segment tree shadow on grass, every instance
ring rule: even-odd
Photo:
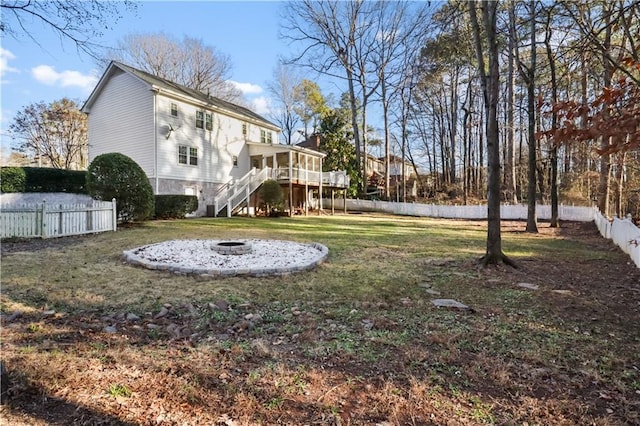
[[[27,417],[31,420],[41,421],[48,425],[86,425],[123,426],[133,426],[134,423],[127,422],[108,414],[58,398],[45,395],[39,395],[39,397],[34,397],[39,391],[35,389],[28,389],[17,395],[13,395],[8,398],[7,404],[3,406],[1,410],[3,418],[7,420],[9,425],[13,421]]]

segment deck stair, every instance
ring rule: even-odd
[[[250,197],[262,184],[266,180],[270,177],[272,173],[269,167],[261,169],[253,168],[245,175],[242,178],[229,182],[219,189],[214,198],[214,210],[213,215],[217,217],[225,208],[227,217],[231,217],[236,210],[244,206],[248,206]]]

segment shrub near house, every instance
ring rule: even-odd
[[[50,168],[28,167],[3,167],[0,171],[1,193],[50,193],[54,192],[86,194],[86,172],[62,169]]]
[[[97,156],[90,164],[87,175],[87,187],[90,195],[97,199],[107,201],[115,198],[117,202],[117,216],[122,222],[143,221],[153,217],[154,209],[154,195],[147,176],[137,163],[125,155],[118,153],[109,153]]]

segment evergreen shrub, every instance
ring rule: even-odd
[[[121,222],[143,221],[152,218],[154,213],[154,194],[150,183],[145,173],[139,165],[129,157],[120,153],[107,153],[98,156],[92,161],[88,169],[87,178],[87,186],[89,193],[93,198],[106,201],[110,201],[115,198],[117,203],[117,215]]]
[[[158,219],[165,219],[184,218],[188,214],[198,209],[198,200],[196,195],[155,195],[155,217]]]

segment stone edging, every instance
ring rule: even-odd
[[[296,266],[287,267],[265,268],[229,268],[225,269],[195,268],[159,262],[154,262],[143,258],[133,253],[140,247],[130,250],[123,251],[123,257],[125,261],[133,265],[140,266],[148,269],[166,271],[181,275],[196,275],[213,278],[218,277],[248,276],[259,277],[282,275],[286,275],[291,273],[309,271],[324,262],[328,256],[329,250],[325,245],[315,242],[304,244],[310,246],[320,251],[319,257],[310,263]]]

